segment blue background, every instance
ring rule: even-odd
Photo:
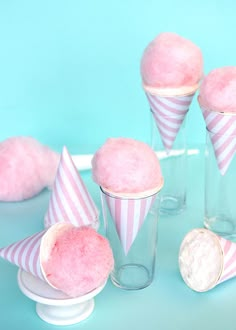
[[[141,84],[139,65],[144,48],[159,32],[172,31],[192,40],[202,49],[205,63],[204,68],[206,74],[215,67],[236,64],[235,23],[236,2],[232,0],[179,1],[136,0],[110,1],[54,0],[28,1],[0,0],[0,140],[14,135],[30,135],[60,151],[63,145],[67,145],[71,153],[93,153],[109,136],[126,136],[148,141],[150,132],[150,118],[149,109]],[[236,317],[234,310],[236,295],[235,280],[231,280],[204,294],[193,292],[186,286],[179,275],[177,259],[179,246],[185,234],[192,228],[202,226],[203,212],[203,158],[201,154],[190,158],[187,176],[189,181],[187,207],[183,214],[174,218],[160,218],[157,260],[157,272],[152,285],[145,290],[128,292],[117,289],[110,282],[97,298],[95,311],[89,319],[80,324],[69,327],[73,329],[158,329],[162,330],[173,329],[183,330],[192,329],[235,329]],[[40,320],[35,313],[35,304],[20,292],[16,280],[17,268],[0,259],[0,328],[7,329],[58,329]],[[48,204],[49,192],[44,192],[34,199],[20,203],[0,203],[0,246],[4,246],[42,229],[44,215]],[[205,140],[205,126],[195,97],[188,116],[187,133],[189,147],[202,146]],[[100,205],[98,189],[91,180],[90,172],[84,172],[83,177],[96,203]]]
[[[95,1],[67,0],[36,1],[22,0],[0,0],[0,115],[0,141],[12,135],[30,135],[59,150],[66,144],[74,154],[92,152],[110,136],[123,136],[132,137],[148,141],[150,121],[148,104],[142,88],[139,67],[143,50],[156,35],[164,31],[172,31],[190,39],[202,49],[205,62],[205,73],[216,67],[235,64],[236,49],[234,45],[235,11],[235,4],[233,0],[219,1],[215,0],[197,1],[174,0],[168,1],[145,0],[109,1],[105,0]],[[192,144],[205,141],[204,126],[195,96],[188,119],[188,142]]]

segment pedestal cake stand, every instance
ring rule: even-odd
[[[18,284],[21,291],[29,298],[36,302],[36,311],[39,317],[46,322],[51,324],[58,325],[71,325],[80,322],[85,319],[93,312],[95,303],[94,302],[94,298],[97,294],[101,292],[104,287],[106,282],[102,285],[94,290],[82,296],[74,298],[70,298],[62,292],[51,287],[47,283],[25,271],[19,268],[18,275]]]

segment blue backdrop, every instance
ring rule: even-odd
[[[216,67],[236,64],[236,52],[234,37],[236,3],[232,0],[221,1],[209,0],[192,2],[183,0],[164,1],[148,0],[143,1],[133,0],[120,1],[44,0],[38,1],[20,0],[0,0],[0,38],[1,42],[0,61],[0,141],[12,135],[30,135],[59,150],[65,143],[72,153],[92,152],[110,136],[124,136],[137,138],[145,141],[149,141],[149,126],[150,122],[149,109],[142,87],[139,67],[142,53],[147,44],[159,33],[165,31],[172,31],[192,40],[202,49],[205,62],[205,73]],[[195,97],[188,117],[187,130],[189,145],[203,143],[205,139],[203,120]]]
[[[160,32],[171,31],[190,39],[202,49],[205,61],[205,73],[216,67],[236,64],[235,24],[236,0],[201,0],[197,1],[175,0],[170,1],[140,0],[0,0],[0,141],[8,137],[18,135],[30,135],[60,151],[65,144],[71,153],[90,153],[95,151],[107,137],[126,136],[149,142],[150,132],[150,120],[149,107],[142,88],[139,66],[144,47]],[[93,315],[86,321],[69,329],[110,329],[200,330],[231,330],[236,328],[236,314],[234,310],[236,295],[235,279],[221,284],[211,291],[201,294],[192,291],[183,283],[178,266],[178,251],[184,235],[192,229],[203,226],[204,210],[204,166],[203,157],[194,156],[189,158],[186,180],[188,184],[187,208],[185,212],[175,217],[160,217],[157,256],[157,271],[152,285],[144,290],[132,292],[118,289],[109,282],[103,292],[96,297],[96,307]],[[17,268],[0,258],[0,328],[11,330],[23,329],[45,330],[60,329],[42,321],[36,314],[34,302],[23,295],[17,285]],[[44,216],[48,206],[50,191],[44,191],[36,197],[21,203],[0,203],[0,246],[5,246],[32,234],[42,229]],[[192,148],[203,144],[205,140],[205,126],[196,97],[188,114],[187,127],[188,146]],[[99,189],[92,180],[90,171],[83,171],[83,179],[101,212]]]

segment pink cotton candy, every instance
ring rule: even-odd
[[[114,261],[112,252],[108,240],[90,227],[71,227],[66,229],[58,235],[50,252],[48,260],[44,261],[42,264],[46,277],[50,284],[67,294],[68,296],[75,297],[83,295],[102,285],[107,279],[114,266]]]
[[[204,78],[200,88],[199,97],[199,101],[201,105],[213,111],[231,113],[236,111],[236,69],[235,65],[230,67],[226,67],[218,68],[213,70]]]
[[[0,143],[0,201],[19,201],[30,198],[37,194],[46,187],[51,187],[55,178],[57,168],[59,161],[59,155],[48,147],[44,146],[34,139],[30,137],[12,137]]]
[[[116,193],[139,193],[162,186],[162,182],[163,180],[159,161],[154,151],[146,143],[129,138],[109,138],[106,142],[95,154],[92,160],[92,168],[93,178],[96,183],[106,189]]]
[[[144,51],[141,61],[141,74],[144,85],[157,88],[176,88],[186,86],[190,86],[198,84],[203,74],[203,57],[200,48],[190,41],[174,33],[169,32],[165,32],[158,35],[147,47]]]

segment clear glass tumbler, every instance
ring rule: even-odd
[[[211,230],[217,234],[233,241],[236,241],[236,203],[235,194],[236,172],[236,158],[233,156],[235,147],[234,144],[236,140],[236,135],[231,135],[230,140],[233,144],[231,154],[229,151],[230,145],[229,141],[223,148],[221,154],[219,154],[219,146],[221,142],[224,143],[227,139],[227,132],[223,135],[212,136],[212,132],[206,129],[206,140],[205,163],[205,212],[204,223],[205,227]],[[220,167],[224,161],[227,166],[227,170]],[[217,138],[218,142],[216,144],[215,142]],[[213,147],[213,143],[215,143],[215,148]],[[227,156],[227,153],[232,156]]]
[[[187,173],[186,175],[187,167],[187,160],[186,137],[186,117],[181,125],[170,149],[166,148],[163,142],[163,134],[161,134],[157,126],[152,114],[151,115],[151,124],[152,128],[151,133],[151,145],[157,154],[160,161],[163,176],[165,180],[165,183],[160,193],[160,214],[173,215],[181,213],[185,209],[186,203],[186,197]],[[165,118],[163,115],[163,120],[169,121],[169,116]]]
[[[159,194],[158,194],[137,199],[123,198],[112,195],[102,190],[101,187],[101,192],[103,213],[106,235],[109,241],[113,251],[115,264],[114,269],[111,274],[111,279],[114,285],[123,289],[133,290],[143,289],[152,283],[155,270],[156,252],[158,232],[157,230],[159,209]]]

